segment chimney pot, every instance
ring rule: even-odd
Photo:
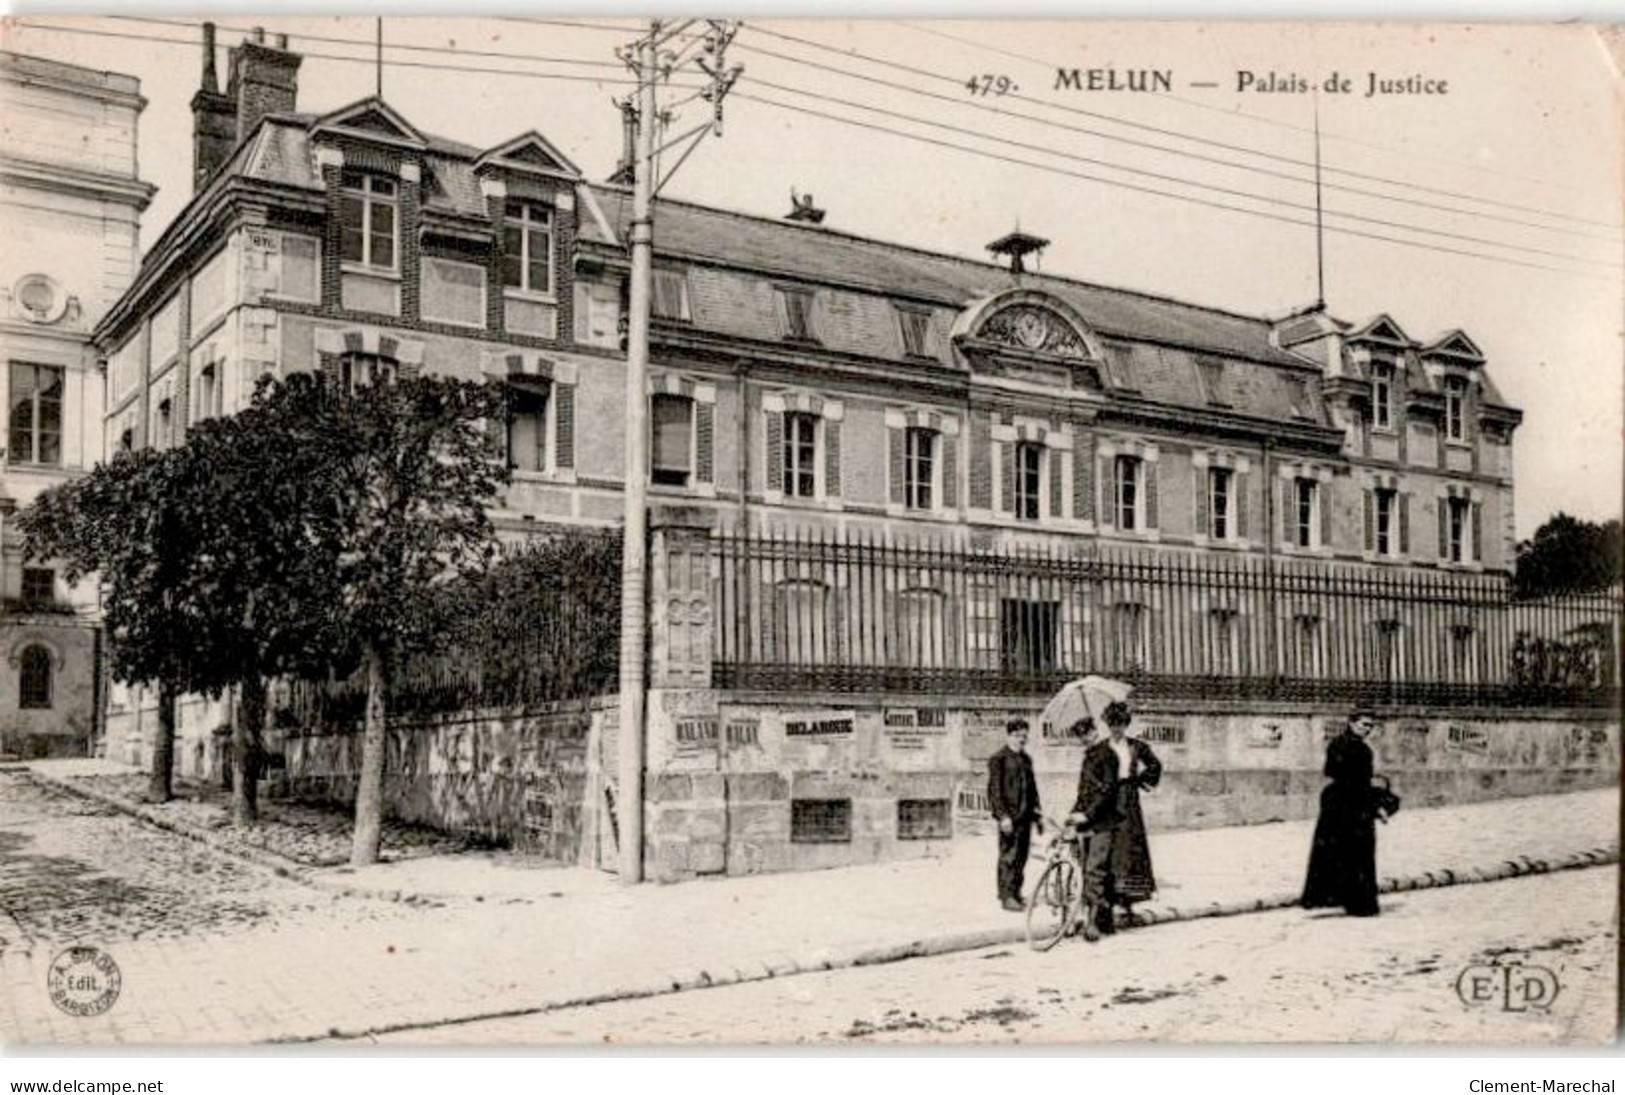
[[[257,43],[263,44],[265,40],[265,31],[263,27],[254,27],[252,32],[253,40]]]
[[[276,38],[276,47],[281,50],[287,50],[289,41],[287,33],[279,33]]]

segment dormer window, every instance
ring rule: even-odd
[[[816,337],[812,321],[813,303],[812,291],[799,289],[781,289],[780,294],[783,304],[785,323],[785,338],[792,341],[813,341]]]
[[[394,179],[346,169],[341,176],[340,212],[341,226],[341,258],[343,262],[379,270],[394,271],[397,266],[398,186]]]
[[[1393,392],[1394,366],[1386,363],[1377,363],[1372,366],[1372,423],[1375,428],[1386,430],[1393,428]]]
[[[1454,442],[1464,442],[1466,438],[1465,422],[1466,416],[1465,410],[1467,391],[1466,379],[1459,376],[1446,377],[1445,386],[1446,420],[1447,440]]]
[[[504,232],[503,280],[505,288],[541,295],[553,295],[553,218],[551,209],[531,202],[508,202]]]
[[[929,312],[915,308],[897,307],[897,313],[905,354],[910,357],[919,357],[928,356],[927,344],[930,316]]]
[[[687,288],[687,277],[684,269],[658,268],[653,271],[651,302],[652,315],[657,318],[674,321],[688,322],[691,318]]]

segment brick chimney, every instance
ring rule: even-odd
[[[266,45],[264,28],[255,28],[253,35],[231,51],[229,79],[225,95],[234,103],[236,115],[234,140],[239,142],[251,132],[266,114],[291,112],[296,108],[297,74],[302,57],[287,51],[287,35],[279,35],[275,46]]]
[[[629,186],[633,184],[635,167],[637,156],[637,109],[630,97],[617,103],[622,115],[623,148],[621,158],[614,171],[607,180],[611,184]]]
[[[191,108],[194,118],[193,169],[194,192],[200,190],[214,173],[229,157],[236,141],[236,111],[233,100],[219,91],[215,63],[215,24],[206,21],[203,25],[203,62],[200,88],[192,97]]]

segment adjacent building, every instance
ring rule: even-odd
[[[11,516],[40,493],[90,467],[102,457],[103,385],[90,335],[95,323],[130,284],[137,266],[139,217],[154,191],[138,178],[137,123],[145,104],[136,78],[0,51],[0,221],[6,242],[0,253],[0,403],[7,415],[0,451],[0,755],[86,755],[95,742],[100,650],[94,581],[69,587],[52,561],[26,559]]]

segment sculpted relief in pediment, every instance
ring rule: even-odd
[[[1088,348],[1076,330],[1049,309],[1029,304],[1017,304],[1002,309],[988,318],[977,333],[983,339],[1012,346],[1026,351],[1082,360],[1091,357]]]

